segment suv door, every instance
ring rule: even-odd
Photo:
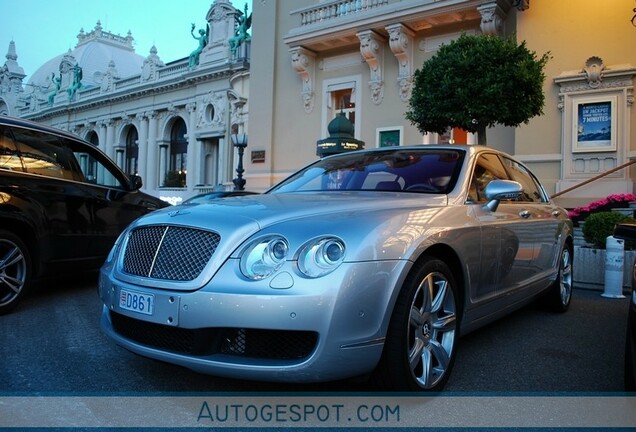
[[[26,174],[23,185],[28,191],[34,206],[43,216],[43,227],[38,227],[40,242],[40,259],[45,264],[76,269],[96,269],[101,265],[120,232],[134,219],[161,206],[161,201],[138,191],[123,172],[97,148],[83,142],[39,131],[14,127],[12,131]]]
[[[95,147],[85,143],[64,138],[63,146],[69,149],[74,158],[82,179],[77,186],[81,191],[83,199],[87,201],[87,207],[92,234],[91,239],[92,243],[88,253],[97,259],[103,260],[110,250],[117,236],[134,220],[144,214],[168,205],[158,199],[139,192],[141,182],[139,178],[137,183],[126,175],[108,157]]]
[[[34,130],[15,127],[11,129],[25,174],[21,175],[18,183],[20,196],[25,200],[24,209],[31,214],[36,238],[39,245],[39,259],[41,263],[58,262],[62,263],[85,256],[88,242],[84,235],[89,226],[88,213],[81,194],[74,185],[81,179],[78,170],[73,168],[73,157],[61,147],[60,139],[54,135]]]

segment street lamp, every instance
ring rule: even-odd
[[[243,161],[244,149],[246,148],[248,140],[247,134],[242,133],[240,134],[236,133],[231,135],[232,142],[234,146],[238,149],[238,165],[236,171],[238,176],[233,180],[234,186],[234,190],[244,190],[245,185],[246,181],[243,178],[244,169],[243,168]]]

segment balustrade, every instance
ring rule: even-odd
[[[391,0],[336,0],[298,11],[301,19],[301,26],[308,25],[353,14],[367,11],[389,4]]]

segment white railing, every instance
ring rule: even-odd
[[[162,79],[170,77],[187,73],[189,69],[188,67],[188,63],[187,59],[180,62],[181,63],[174,64],[158,69],[159,79]]]
[[[115,81],[114,86],[115,90],[119,90],[130,87],[136,86],[140,84],[140,75],[134,75],[134,76],[127,78]]]
[[[388,4],[392,1],[390,0],[336,0],[330,2],[322,3],[316,6],[299,10],[291,13],[294,15],[299,13],[301,18],[301,26],[317,23],[353,14],[366,12]]]

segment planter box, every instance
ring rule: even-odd
[[[584,284],[605,286],[605,250],[576,246],[574,248],[574,284]],[[633,265],[636,258],[636,251],[624,251],[623,287],[631,287]]]

